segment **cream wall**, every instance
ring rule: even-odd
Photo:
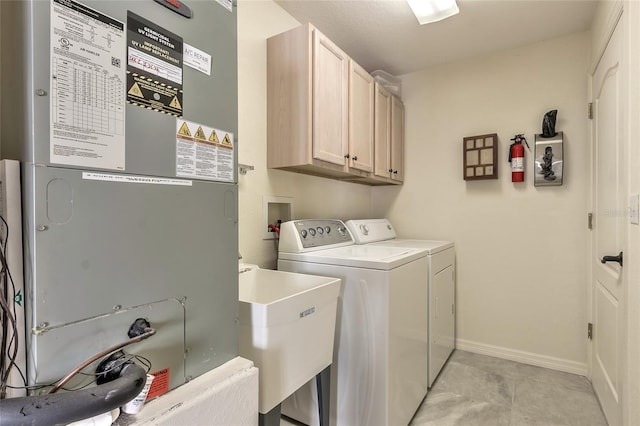
[[[589,198],[589,142],[586,111],[589,33],[581,33],[469,60],[440,66],[403,76],[402,90],[406,111],[405,184],[400,188],[373,188],[372,216],[388,216],[402,237],[455,240],[457,253],[457,334],[459,347],[586,374],[587,272],[589,238],[586,221]],[[534,187],[532,181],[532,153],[526,151],[526,183],[511,183],[507,154],[510,137],[523,132],[533,148],[534,133],[540,133],[543,114],[552,109],[559,109],[556,129],[565,133],[565,179],[562,187]],[[500,139],[498,180],[465,182],[462,177],[462,137],[496,132]]]
[[[245,262],[254,263],[266,268],[276,268],[277,250],[273,240],[262,240],[262,221],[263,195],[294,197],[294,218],[324,217],[345,219],[368,216],[370,212],[371,187],[277,170],[267,170],[266,164],[266,39],[301,24],[272,1],[251,1],[239,0],[238,5],[239,130],[238,155],[239,163],[253,165],[256,169],[243,176],[239,176],[239,246]]]

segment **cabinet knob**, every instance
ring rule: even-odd
[[[345,155],[344,156],[345,159],[349,159],[350,157],[350,156],[348,153]]]
[[[353,156],[353,161],[357,161],[358,159],[358,157],[357,156]]]
[[[391,169],[389,169],[388,172],[391,173],[394,171]]]
[[[394,170],[393,173],[396,174],[399,172],[396,170]]]

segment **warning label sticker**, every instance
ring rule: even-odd
[[[170,368],[165,368],[165,369],[149,373],[155,377],[150,387],[147,395],[146,400],[149,400],[161,395],[169,391],[170,379]]]
[[[129,11],[127,15],[127,102],[148,109],[181,117],[183,113],[183,42],[182,38]]]
[[[134,73],[127,74],[127,83],[130,88],[127,93],[127,101],[132,104],[136,105],[156,111],[168,113],[179,117],[182,116],[182,106],[177,97],[183,95],[177,90],[179,89],[163,85],[159,82]]]
[[[233,133],[181,119],[177,119],[176,124],[176,176],[230,182],[234,182],[234,156]]]

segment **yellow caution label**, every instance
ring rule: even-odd
[[[198,139],[206,140],[207,139],[205,134],[201,126],[200,125],[195,133],[194,137]]]
[[[208,141],[213,142],[217,144],[219,144],[220,143],[215,130],[214,129],[211,133],[211,134],[208,139]]]
[[[182,110],[182,108],[177,96],[174,96],[174,97],[170,103],[169,106],[176,109],[181,110]]]
[[[128,94],[141,98],[144,98],[143,94],[138,84],[139,83],[134,83],[128,92]]]
[[[188,127],[186,122],[183,122],[178,132],[179,136],[180,135],[191,137],[192,136],[190,131]],[[200,128],[199,130],[201,130]]]
[[[227,145],[231,146],[232,144],[232,143],[229,137],[229,134],[227,133],[224,138],[222,142],[223,145]]]

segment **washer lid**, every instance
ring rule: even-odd
[[[426,257],[428,253],[426,250],[418,248],[395,247],[371,245],[352,245],[348,246],[304,253],[295,253],[279,252],[279,259],[303,262],[371,269],[390,270],[418,259]]]
[[[406,248],[417,248],[426,250],[429,255],[437,253],[450,248],[454,247],[454,243],[449,241],[428,240],[406,239],[393,239],[395,240],[390,240],[373,243],[370,245],[375,246],[381,246],[399,248],[405,247]]]

